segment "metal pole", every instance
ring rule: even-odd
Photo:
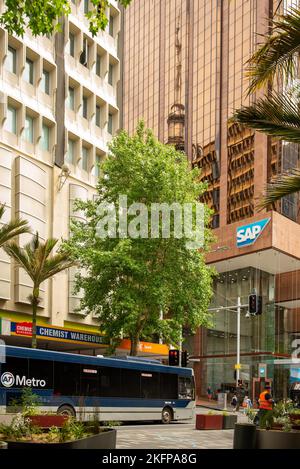
[[[183,366],[182,365],[182,329],[181,327],[180,335],[179,350],[179,367]]]
[[[241,316],[241,300],[240,295],[237,299],[237,360],[236,365],[237,363],[236,378],[236,385],[238,388],[238,384],[240,377],[240,336]]]

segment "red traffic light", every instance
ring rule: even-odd
[[[180,351],[176,349],[171,349],[173,350],[169,350],[169,366],[179,366],[179,355]]]

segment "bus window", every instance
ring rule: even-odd
[[[38,360],[30,359],[29,360],[29,378],[32,379],[41,380],[45,381],[45,385],[42,389],[48,389],[53,388],[53,361]]]
[[[28,359],[26,358],[13,357],[7,356],[6,359],[6,363],[1,364],[1,373],[8,372],[12,373],[14,376],[19,375],[20,377],[24,376],[28,377]]]
[[[100,370],[100,397],[121,397],[120,372],[120,368],[116,368],[102,367]]]
[[[80,364],[72,363],[54,362],[54,394],[64,396],[78,396],[80,391],[79,387],[80,379]]]
[[[151,372],[142,372],[141,375],[141,392],[142,398],[152,399],[156,399],[160,398],[160,392],[159,394],[160,386],[159,373]]]
[[[123,368],[125,369],[121,369],[121,385],[122,395],[123,397],[132,398],[139,398],[141,397],[141,393],[140,384],[141,384],[140,377],[140,371],[127,369]]]
[[[95,397],[100,395],[99,371],[99,369],[97,366],[91,366],[81,365],[81,375],[80,395],[85,396],[93,396]]]
[[[162,399],[177,399],[178,395],[178,378],[176,374],[166,373],[161,373],[160,378],[160,395]]]
[[[193,399],[193,384],[191,378],[179,377],[178,390],[178,398],[181,399]]]

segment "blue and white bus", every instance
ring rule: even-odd
[[[145,360],[97,357],[9,346],[6,346],[6,362],[0,365],[0,410],[8,412],[11,403],[20,397],[23,388],[28,387],[40,397],[42,411],[48,411],[71,415],[79,419],[86,420],[97,417],[100,421],[119,421],[158,420],[166,424],[174,420],[183,420],[192,419],[195,406],[195,391],[193,370],[187,368],[171,367]]]

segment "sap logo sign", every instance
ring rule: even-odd
[[[248,246],[255,243],[257,239],[258,239],[262,232],[270,221],[270,217],[251,224],[238,228],[237,229],[237,247],[241,247]]]

